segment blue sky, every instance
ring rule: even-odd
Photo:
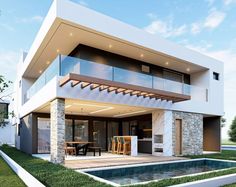
[[[99,0],[73,0],[73,1],[110,16],[145,30],[150,33],[160,35],[170,40],[218,59],[225,63],[225,107],[226,117],[229,125],[232,119],[236,114],[235,105],[236,107],[236,89],[233,88],[236,83],[236,78],[235,78],[236,70],[236,0],[174,0],[121,0],[117,1]],[[9,79],[14,81],[16,72],[16,66],[21,51],[28,51],[52,2],[51,0],[35,1],[37,0],[26,0],[22,1],[16,0],[0,0],[0,74],[4,75]],[[227,128],[223,128],[223,136],[226,136]]]

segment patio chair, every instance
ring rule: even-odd
[[[76,148],[72,146],[68,146],[67,142],[66,144],[65,142],[65,149],[64,147],[65,151],[65,156],[67,156],[67,154],[72,155],[76,155]]]
[[[112,140],[112,152],[113,154],[118,153],[118,137],[113,137]]]
[[[131,144],[128,140],[127,142],[124,137],[119,137],[119,141],[118,145],[119,143],[118,149],[119,147],[118,151],[118,155],[119,154],[127,155],[131,153]]]

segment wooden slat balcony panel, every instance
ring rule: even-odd
[[[177,93],[169,92],[167,91],[150,88],[134,85],[129,84],[127,83],[123,83],[107,80],[82,75],[71,73],[61,79],[59,84],[60,86],[61,87],[65,85],[67,83],[71,81],[76,81],[85,82],[91,84],[96,84],[106,86],[108,87],[106,88],[111,87],[116,88],[116,90],[121,88],[125,90],[125,91],[122,92],[125,94],[127,94],[131,92],[138,91],[145,97],[154,96],[159,98],[163,100],[170,100],[174,102],[189,100],[191,99],[191,96]],[[144,93],[148,93],[146,95],[142,94]]]
[[[71,83],[71,87],[73,87],[77,86],[80,82],[81,81],[72,81]]]
[[[109,93],[114,91],[118,89],[119,88],[113,87],[109,87],[107,91],[109,92]]]
[[[109,86],[100,85],[99,90],[100,91],[102,91],[109,88]]]
[[[120,88],[116,90],[116,94],[118,94],[123,92],[127,89]]]
[[[92,84],[89,82],[85,82],[83,81],[81,85],[82,90],[83,89]]]
[[[99,87],[101,85],[97,84],[92,84],[90,87],[91,90],[93,90]]]

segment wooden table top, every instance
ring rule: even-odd
[[[94,142],[90,142],[76,141],[71,141],[67,142],[64,143],[68,144],[87,144],[96,143]]]

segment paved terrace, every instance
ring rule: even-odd
[[[178,157],[173,157],[145,155],[140,155],[136,157],[127,156],[123,156],[119,155],[118,157],[110,157],[112,158],[104,157],[106,158],[96,156],[92,160],[91,158],[87,159],[86,158],[73,160],[66,160],[64,166],[73,169],[85,169],[101,167],[117,166],[135,164],[147,163],[158,162],[170,161],[179,160],[185,160],[188,158]]]

